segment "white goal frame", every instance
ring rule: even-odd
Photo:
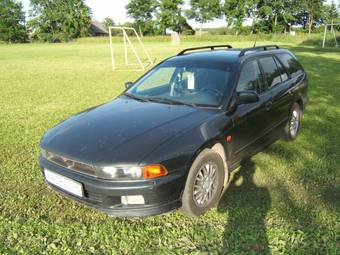
[[[147,57],[148,61],[152,66],[153,62],[141,39],[140,37],[134,28],[130,27],[126,27],[110,26],[108,30],[109,30],[110,46],[110,50],[112,65],[112,69],[116,71],[116,64],[113,47],[112,38],[112,30],[118,30],[122,31],[123,37],[124,46],[125,64],[129,66],[128,55],[128,45],[129,45],[139,64],[142,70],[145,71],[146,68],[141,60],[140,56],[139,56],[126,31],[128,30],[133,31],[133,32],[136,36],[139,44]]]
[[[333,35],[335,42],[336,48],[340,47],[339,46],[337,41],[336,36],[334,29],[334,26],[340,25],[340,22],[335,23],[325,24],[325,27],[323,41],[322,48],[325,48],[326,40],[327,33],[328,29],[327,30],[328,26],[331,26],[331,32]]]

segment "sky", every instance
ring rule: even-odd
[[[92,12],[92,18],[101,21],[106,17],[110,17],[114,20],[116,24],[123,23],[127,21],[133,21],[127,17],[125,7],[130,0],[85,0],[86,4],[91,8]],[[226,26],[226,21],[223,19],[217,19],[213,21],[203,25],[204,28],[213,28]],[[25,10],[27,14],[29,7],[29,0],[17,0],[22,2]],[[188,19],[188,23],[194,28],[199,28],[199,23]],[[184,9],[187,9],[189,7],[186,5],[184,5]],[[327,0],[329,3],[333,0]]]

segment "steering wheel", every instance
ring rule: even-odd
[[[217,99],[221,99],[223,96],[223,95],[218,89],[210,87],[211,86],[208,86],[203,88],[199,91],[204,92],[206,92],[214,95]]]
[[[183,96],[185,94],[185,90],[183,82],[178,82],[180,83],[175,83],[174,86],[174,94],[175,92],[174,96]]]

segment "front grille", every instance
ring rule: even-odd
[[[96,176],[95,173],[94,167],[93,166],[89,164],[83,163],[57,155],[53,153],[46,151],[45,150],[44,156],[46,159],[56,164],[71,170],[81,173],[93,176]]]

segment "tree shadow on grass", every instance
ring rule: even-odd
[[[222,197],[218,206],[218,210],[223,212],[228,211],[228,223],[225,227],[223,239],[223,250],[222,254],[270,254],[270,252],[266,230],[265,221],[266,215],[271,207],[271,199],[270,194],[267,188],[257,186],[254,182],[253,178],[255,171],[255,165],[253,161],[249,160],[243,164],[233,177],[227,192]]]

